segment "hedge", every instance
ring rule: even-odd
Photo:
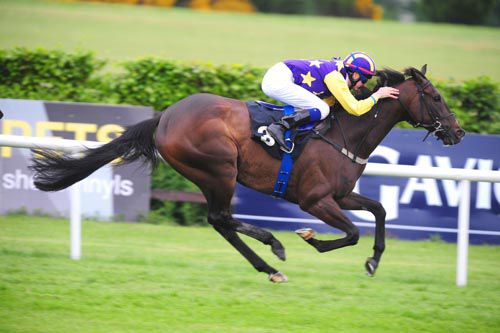
[[[145,105],[160,111],[179,100],[196,92],[206,92],[243,100],[270,100],[260,91],[260,81],[266,69],[242,65],[223,65],[217,66],[204,63],[189,63],[153,58],[148,58],[121,63],[111,70],[102,70],[108,62],[97,58],[91,52],[77,52],[49,51],[41,49],[32,50],[21,48],[9,50],[0,50],[0,98],[34,99],[63,101]],[[500,134],[499,84],[486,77],[480,77],[475,79],[459,82],[434,82],[466,131],[479,133]],[[170,211],[169,217],[182,224],[198,223],[204,220],[204,206],[190,204],[152,202],[153,214],[146,219],[156,222]],[[195,186],[167,166],[162,166],[153,173],[152,184],[153,188],[166,188],[182,190],[196,190]]]

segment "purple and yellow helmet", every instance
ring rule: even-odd
[[[353,52],[348,55],[343,61],[344,67],[352,72],[356,72],[360,74],[364,82],[369,79],[376,74],[376,69],[375,64],[372,58],[363,52]]]

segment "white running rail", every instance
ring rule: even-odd
[[[0,146],[5,146],[17,148],[44,149],[63,151],[69,153],[76,153],[80,152],[87,147],[90,148],[94,148],[104,144],[102,143],[91,141],[83,141],[48,138],[29,137],[10,135],[0,135]],[[81,213],[80,190],[79,182],[70,187],[70,258],[74,260],[79,260],[81,257]]]
[[[423,169],[415,166],[372,163],[368,163],[363,175],[426,178],[460,180],[460,193],[461,191],[458,213],[457,261],[456,286],[465,286],[467,282],[467,264],[469,240],[470,195],[470,182],[500,182],[500,171],[472,170],[467,170],[455,168],[438,168],[434,167]],[[8,135],[0,135],[0,146],[5,146],[23,148],[36,148],[58,150],[73,153],[77,153],[86,147],[98,147],[104,143],[89,141],[66,140],[60,139],[27,137]],[[71,251],[70,258],[77,260],[81,258],[81,222],[79,186],[76,184],[71,187]]]

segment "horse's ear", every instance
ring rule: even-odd
[[[425,76],[427,69],[427,64],[424,64],[421,69],[420,72]]]
[[[417,69],[412,67],[410,67],[407,71],[406,73],[410,75],[410,77],[417,81],[418,82],[422,82],[424,77],[422,73]]]

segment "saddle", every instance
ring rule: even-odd
[[[280,120],[284,114],[284,107],[261,101],[250,101],[246,103],[251,119],[252,139],[257,142],[274,158],[281,160],[284,153],[275,141],[267,132],[267,126],[272,123]],[[291,154],[292,159],[295,160],[299,157],[307,142],[312,138],[318,137],[313,130],[314,128],[322,133],[327,131],[331,125],[326,119],[332,119],[329,117],[324,120],[319,122],[312,122],[296,129],[292,129],[291,137],[294,147]]]

